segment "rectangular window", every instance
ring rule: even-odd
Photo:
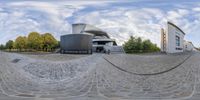
[[[176,46],[180,46],[180,37],[178,36],[176,36]]]

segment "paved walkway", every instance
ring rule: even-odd
[[[85,56],[80,58],[68,60],[67,61],[63,60],[49,59],[35,59],[38,57],[34,57],[17,54],[12,54],[0,52],[0,100],[62,100],[68,100],[66,99],[75,100],[131,100],[135,99],[144,100],[166,99],[173,100],[180,100],[184,99],[193,100],[198,100],[200,97],[200,60],[200,52],[191,53],[187,53],[176,55],[124,55],[126,54],[118,55],[106,55],[94,54],[90,56]],[[52,57],[55,55],[45,56],[45,58]],[[147,74],[160,73],[155,75],[149,75]],[[139,73],[137,74],[131,74],[133,73]],[[170,71],[165,71],[170,69]]]

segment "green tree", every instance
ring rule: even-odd
[[[60,48],[60,42],[59,40],[56,46],[56,48]]]
[[[9,40],[6,44],[6,49],[9,49],[10,52],[12,48],[13,50],[14,46],[14,42],[11,40]]]
[[[17,37],[15,41],[15,46],[17,50],[18,48],[21,52],[22,49],[26,49],[27,47],[27,38],[25,37],[24,37],[21,36]]]
[[[140,37],[136,38],[132,36],[131,36],[128,41],[123,44],[124,49],[126,53],[137,53],[142,52],[140,53],[145,52],[155,52],[161,50],[155,45],[157,44],[153,44],[150,40],[145,40],[143,41]]]
[[[137,51],[138,49],[138,52],[142,52],[143,48],[143,42],[141,38],[139,36],[136,40],[136,45],[137,43],[136,48]]]
[[[144,40],[143,43],[143,50],[150,50],[152,45],[152,44],[150,40]]]
[[[4,50],[5,48],[5,47],[2,43],[0,46],[0,50]]]
[[[29,34],[27,40],[28,48],[37,50],[42,49],[43,45],[42,41],[43,43],[43,40],[40,34],[36,32],[32,32],[30,33]]]
[[[143,46],[144,50],[149,50],[146,52],[153,52],[160,51],[160,47],[159,49],[156,44],[154,44],[149,40],[144,40],[143,42]]]
[[[53,48],[54,50],[57,45],[58,45],[58,41],[49,33],[46,33],[42,35],[43,41],[43,49],[46,51],[51,50],[51,52]]]
[[[130,39],[126,42],[123,44],[124,50],[128,53],[132,53],[132,51],[130,51],[135,49],[134,46],[134,42],[135,38],[132,36],[130,36]]]

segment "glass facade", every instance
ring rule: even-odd
[[[180,46],[180,37],[178,36],[176,36],[176,46]]]

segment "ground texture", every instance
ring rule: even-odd
[[[84,55],[63,55],[57,54],[35,55],[31,55],[10,53],[0,52],[0,100],[160,100],[164,99],[173,100],[199,100],[200,96],[200,53],[196,52],[168,55],[164,54],[146,55],[134,55],[120,54],[106,55],[102,54]]]

